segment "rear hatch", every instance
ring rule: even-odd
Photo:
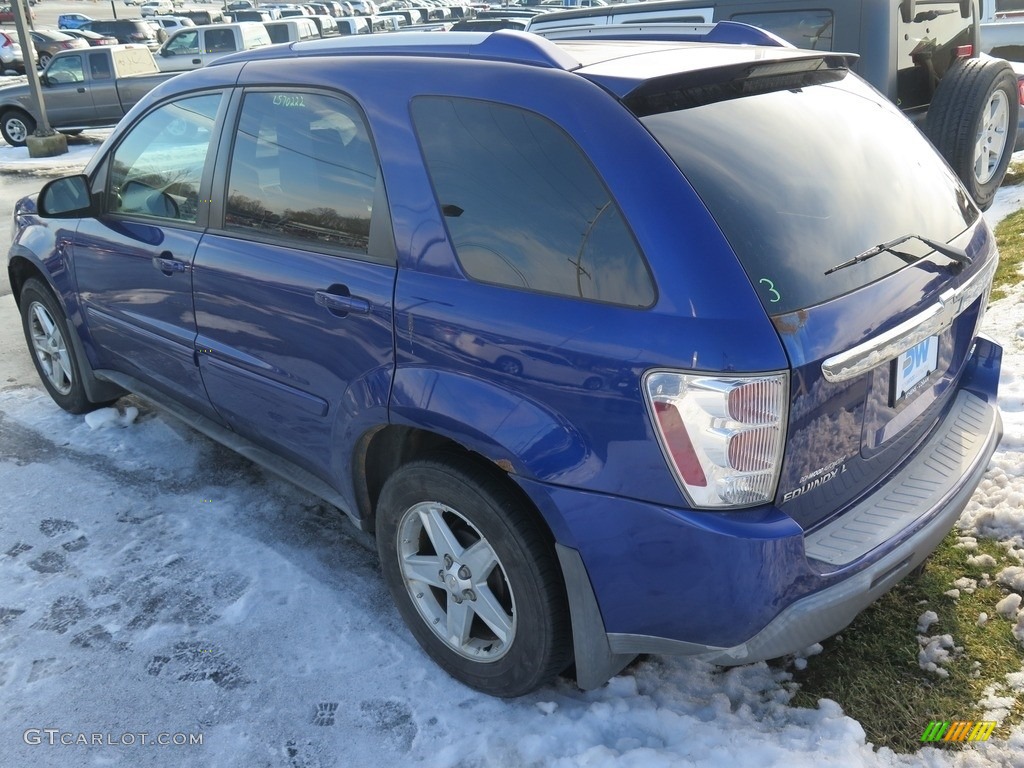
[[[771,62],[651,80],[624,100],[670,155],[711,212],[742,263],[788,353],[792,369],[788,431],[776,503],[807,530],[818,525],[876,487],[925,438],[951,400],[971,350],[997,257],[991,233],[949,167],[899,110],[834,60],[808,58],[779,68]]]

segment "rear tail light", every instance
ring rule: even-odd
[[[1018,95],[1019,103],[1024,107],[1024,79],[1018,79]]]
[[[954,49],[954,56],[957,58],[969,58],[973,56],[973,44],[968,44],[964,45],[958,46]]]
[[[784,373],[746,376],[714,377],[670,371],[651,371],[645,378],[645,391],[661,447],[681,489],[693,505],[700,508],[728,508],[768,503],[774,498],[781,468],[788,408],[788,377]]]

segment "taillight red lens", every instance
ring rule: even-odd
[[[967,44],[965,45],[957,46],[954,51],[955,58],[970,58],[973,54],[973,44]]]
[[[654,405],[660,428],[670,454],[684,481],[687,485],[706,488],[707,480],[681,417],[676,407],[670,403],[657,400]]]

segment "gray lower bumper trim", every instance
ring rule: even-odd
[[[988,439],[998,418],[997,410],[969,392],[962,391],[958,396],[939,433],[931,437],[920,453],[920,458],[901,470],[885,487],[884,493],[874,495],[836,520],[804,537],[807,558],[835,565],[843,565],[853,562],[892,537],[916,520],[943,505],[946,497],[955,491],[962,478],[970,474],[979,463],[987,462]]]
[[[658,653],[695,656],[714,663],[725,665],[743,664],[782,656],[799,651],[842,630],[865,608],[895,585],[932,552],[956,522],[981,479],[1002,434],[1002,423],[997,407],[963,392],[960,397],[971,398],[971,409],[982,408],[986,427],[983,433],[974,435],[978,445],[971,452],[974,456],[953,488],[941,495],[940,503],[929,511],[931,516],[921,529],[882,559],[836,585],[812,594],[791,604],[748,642],[729,648],[706,646],[664,638],[630,634],[608,634],[610,650],[618,654]],[[920,469],[919,464],[932,461],[929,452],[924,450],[922,459],[907,470]],[[918,515],[905,519],[904,526],[912,524]]]

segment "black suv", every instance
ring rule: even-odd
[[[93,20],[81,28],[101,34],[116,37],[119,43],[143,44],[155,51],[159,47],[159,43],[156,32],[147,22],[136,19],[115,19],[111,20]]]
[[[601,34],[595,27],[626,23],[649,34],[652,26],[666,30],[668,25],[690,25],[730,20],[766,29],[796,47],[858,54],[852,68],[895,103],[924,131],[954,169],[978,205],[987,210],[1004,176],[1015,144],[1019,107],[1016,76],[1007,61],[980,58],[978,0],[670,0],[660,2],[587,8],[544,15],[531,20],[528,30],[560,39]]]

